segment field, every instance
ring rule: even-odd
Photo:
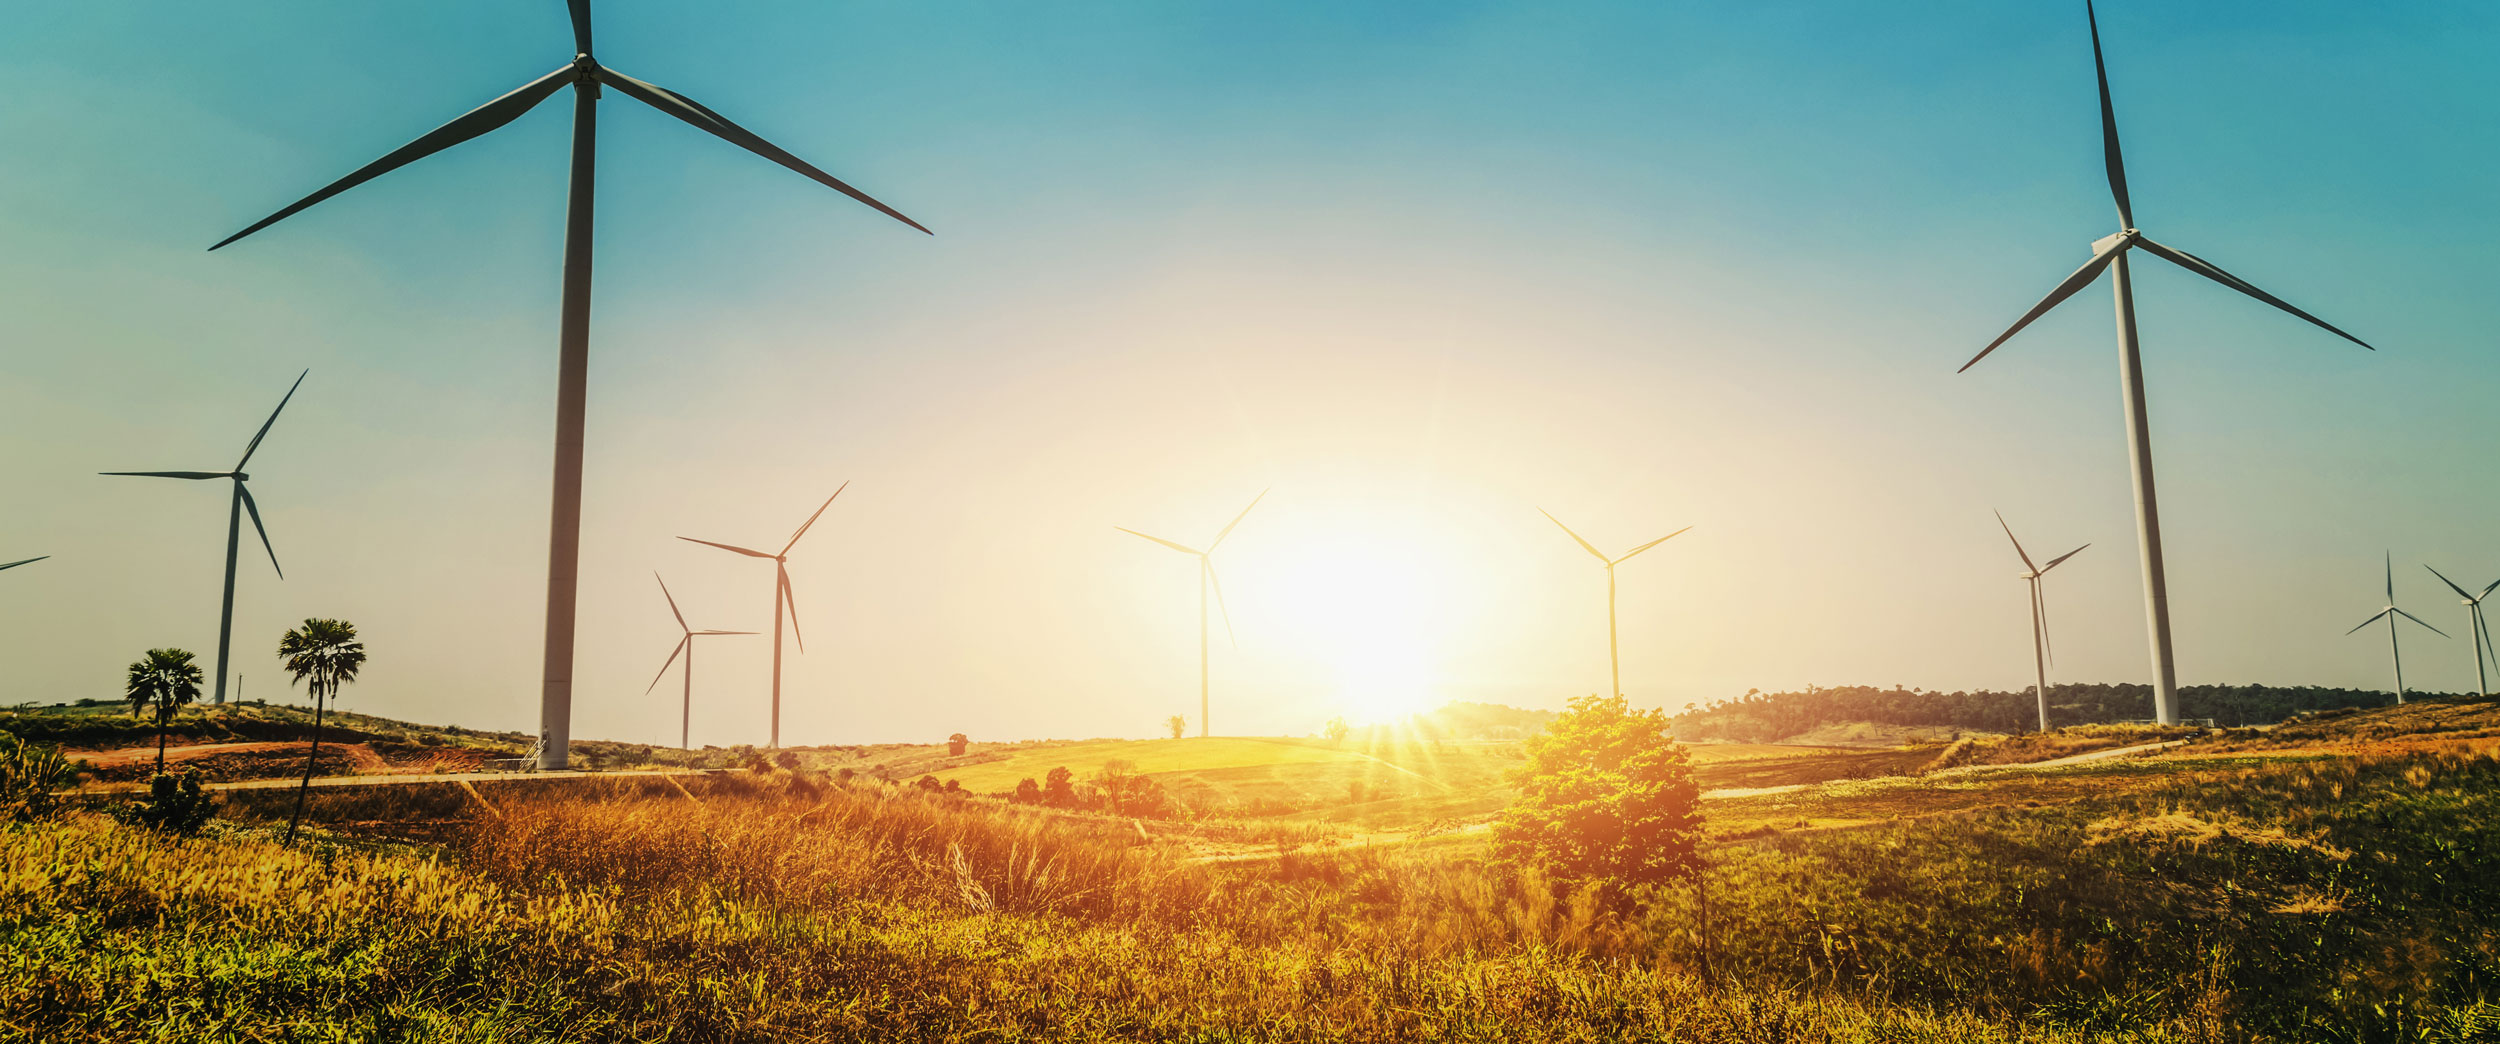
[[[2085,763],[1978,764],[1928,776],[1944,745],[1865,751],[1700,744],[1711,866],[1702,879],[1621,901],[1494,863],[1478,828],[1506,798],[1498,773],[1518,757],[1515,743],[1348,744],[1257,739],[1073,743],[813,752],[857,772],[741,770],[700,775],[377,785],[316,791],[311,844],[277,845],[290,793],[236,790],[203,837],[172,839],[84,809],[0,831],[0,1039],[809,1040],[1359,1040],[1998,1041],[2479,1040],[2500,1034],[2500,1005],[2487,996],[2500,954],[2500,910],[2478,899],[2500,885],[2500,709],[2457,701],[2334,715]],[[1088,776],[1124,760],[1181,794],[1235,788],[1211,813],[1150,823],[978,797],[1061,765]],[[908,768],[955,760],[965,795],[910,786]],[[2081,736],[2012,750],[2118,749]],[[1387,798],[1348,790],[1352,782],[1403,788]]]

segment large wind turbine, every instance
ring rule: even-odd
[[[1608,580],[1608,609],[1610,666],[1612,673],[1613,694],[1619,698],[1623,696],[1620,681],[1619,647],[1617,630],[1615,566],[1690,529],[1688,526],[1633,549],[1618,557],[1610,559],[1569,527],[1547,512],[1539,510],[1560,527],[1581,547],[1604,564]]]
[[[2477,673],[2477,691],[2479,695],[2490,695],[2491,691],[2485,664],[2486,654],[2492,652],[2490,633],[2483,613],[2482,602],[2496,590],[2500,590],[2500,580],[2496,580],[2477,594],[2469,593],[2461,586],[2426,565],[2427,569],[2458,594],[2469,609],[2470,622],[2469,645],[2473,646]],[[2500,666],[2500,655],[2493,655],[2491,659],[2495,666]]]
[[[776,566],[774,610],[770,748],[777,748],[781,700],[782,647],[781,638],[784,605],[788,608],[790,629],[803,654],[804,643],[797,619],[794,596],[786,565],[786,558],[797,542],[847,486],[845,481],[810,518],[797,529],[779,553],[770,553],[733,545],[687,537],[681,539],[753,557],[773,560]]]
[[[1966,371],[2040,316],[2090,284],[2105,268],[2113,273],[2121,376],[2146,592],[2157,721],[2175,725],[2178,715],[2174,661],[2146,406],[2127,254],[2138,249],[2282,310],[2363,347],[2371,346],[2200,258],[2148,239],[2135,227],[2095,16],[2087,0],[2087,16],[2092,38],[2099,91],[2107,176],[2122,229],[2094,243],[2092,257],[1960,369]]]
[[[23,560],[0,564],[0,570],[3,570],[32,563],[46,559],[51,556],[46,555]]]
[[[1114,528],[1195,557],[1199,561],[1201,578],[1200,619],[1201,643],[1201,738],[1209,737],[1209,636],[1208,593],[1212,589],[1216,604],[1227,624],[1228,638],[1234,638],[1228,608],[1224,607],[1220,581],[1212,565],[1211,554],[1267,493],[1264,489],[1250,504],[1219,532],[1203,551],[1186,545],[1123,527]]]
[[[2046,697],[2045,667],[2053,660],[2045,619],[2044,601],[2041,587],[2044,574],[2091,545],[2086,544],[2053,559],[2044,565],[2035,565],[2013,534],[2001,514],[1997,512],[1997,518],[2028,571],[2020,576],[2029,584],[2034,641],[2036,688],[2040,732],[2050,730]]]
[[[228,472],[109,472],[100,474],[116,476],[159,477],[192,480],[227,479],[231,481],[230,515],[217,652],[214,703],[223,704],[225,698],[241,517],[247,511],[279,578],[283,577],[254,500],[247,486],[248,476],[243,470],[306,375],[309,369],[303,371],[261,428],[252,438],[234,468]]]
[[[685,96],[605,67],[593,57],[590,0],[568,0],[577,53],[568,63],[449,122],[212,246],[213,251],[384,173],[502,127],[568,85],[574,90],[574,111],[562,292],[556,431],[542,697],[542,768],[564,769],[568,755],[575,622],[592,257],[596,106],[603,85],[838,191],[927,234],[929,229]]]
[[[750,635],[755,632],[712,630],[694,630],[687,623],[661,578],[655,574],[673,615],[683,631],[683,636],[646,691],[647,696],[682,652],[685,658],[683,699],[681,705],[681,750],[690,749],[690,728],[691,684],[694,655],[694,638],[707,636]]]
[[[2400,616],[2447,638],[2444,633],[2395,605],[2392,580],[2392,553],[2386,560],[2387,586],[2387,603],[2382,609],[2347,632],[2348,636],[2383,618],[2387,619],[2394,672],[2396,703],[2403,704],[2405,690],[2402,678],[2400,646],[2398,640],[2396,618]]]

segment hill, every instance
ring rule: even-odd
[[[2038,723],[2037,701],[2029,691],[1939,691],[1851,686],[1770,693],[1753,690],[1734,700],[1715,701],[1673,717],[1674,734],[1687,741],[1719,739],[1761,743],[1794,742],[1817,729],[1867,723],[1884,726],[2010,733],[2036,730]],[[2223,727],[2274,724],[2305,711],[2390,705],[2390,693],[2311,686],[2207,685],[2180,689],[2182,718],[2210,718]],[[2150,685],[2060,684],[2048,687],[2051,727],[2149,719],[2153,713]]]

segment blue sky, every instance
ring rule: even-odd
[[[2142,680],[2147,668],[2106,289],[2095,286],[1967,375],[1954,368],[2116,228],[2101,174],[2083,13],[2063,5],[609,3],[597,12],[602,61],[700,100],[929,224],[923,236],[619,96],[604,101],[577,736],[661,740],[674,730],[673,680],[643,695],[675,635],[649,573],[662,570],[700,626],[763,628],[770,573],[672,539],[776,540],[843,479],[855,482],[793,561],[809,652],[790,661],[793,741],[1139,733],[1196,702],[1192,576],[1112,525],[1189,539],[1273,485],[1223,566],[1241,646],[1217,645],[1218,731],[1306,732],[1388,671],[1440,697],[1545,705],[1604,686],[1602,575],[1535,511],[1543,506],[1612,549],[1696,526],[1624,570],[1625,684],[1636,700],[1667,705],[1811,682],[2014,688],[2028,677],[2023,594],[1988,509],[2001,508],[2034,546],[2095,544],[2051,581],[2062,679]],[[121,665],[150,645],[213,646],[223,504],[210,489],[93,476],[102,469],[223,467],[300,368],[314,371],[251,470],[288,578],[246,561],[237,606],[246,694],[274,695],[276,632],[309,614],[357,619],[376,651],[351,707],[466,725],[534,725],[567,103],[379,180],[212,256],[206,244],[570,56],[562,4],[549,3],[58,5],[18,16],[0,54],[0,524],[0,557],[57,556],[0,577],[0,701],[111,694]],[[2492,579],[2493,324],[2496,13],[2472,5],[2114,4],[2101,12],[2140,224],[2379,344],[2368,354],[2165,265],[2136,269],[2184,682],[2385,684],[2384,644],[2340,632],[2376,608],[2380,551],[2395,549],[2400,600],[2453,633],[2463,616],[2418,563]],[[760,647],[706,649],[696,742],[761,739]],[[2470,686],[2463,642],[2407,638],[2410,682]]]

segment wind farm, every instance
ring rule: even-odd
[[[2494,298],[2492,18],[2468,5],[1711,5],[1056,7],[964,0],[872,7],[448,1],[424,9],[274,0],[256,9],[67,5],[0,34],[12,162],[0,165],[0,541],[0,1025],[33,1040],[1946,1042],[2186,1044],[2484,1040],[2499,1022],[2500,763],[2491,486]],[[2108,325],[2065,304],[2108,279],[2120,410],[2109,412]],[[230,501],[224,559],[189,495],[211,485]],[[2382,549],[2375,612],[2350,617],[2369,548]],[[2131,280],[2146,256],[2202,278]]]

